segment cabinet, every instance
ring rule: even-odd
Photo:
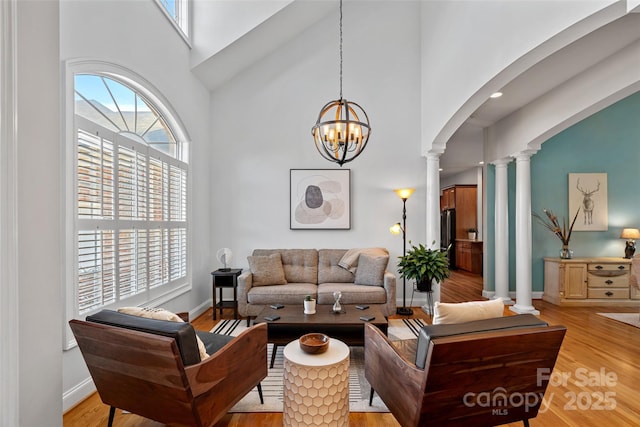
[[[478,229],[477,218],[477,185],[457,185],[455,186],[446,188],[442,190],[441,201],[441,210],[451,209],[455,209],[455,234],[458,238],[467,237],[468,228]]]
[[[455,245],[456,255],[455,253],[456,267],[476,274],[482,274],[482,242],[473,240],[463,239],[457,239]]]
[[[635,289],[629,286],[631,260],[622,258],[576,258],[567,260],[556,258],[544,258],[544,289],[543,300],[559,305],[617,305],[622,306],[635,305],[640,297],[636,294]]]

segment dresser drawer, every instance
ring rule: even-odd
[[[629,287],[626,288],[613,288],[609,289],[591,288],[588,289],[588,299],[629,299]]]
[[[603,272],[624,271],[630,271],[630,264],[602,263],[591,263],[587,265],[590,272]],[[606,274],[608,273],[603,273]]]
[[[595,275],[589,272],[588,277],[588,288],[629,288],[629,276],[626,274],[619,276],[612,276],[606,277]]]

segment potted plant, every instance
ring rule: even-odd
[[[449,262],[447,255],[449,248],[443,252],[439,248],[433,249],[429,249],[420,243],[418,246],[413,245],[411,249],[403,256],[399,257],[398,270],[402,278],[415,280],[418,291],[431,292],[433,280],[441,282],[450,275]],[[434,241],[431,245],[435,245]]]
[[[311,295],[307,295],[304,300],[303,302],[304,306],[304,314],[315,314],[316,310],[316,301],[317,300],[313,299]]]
[[[477,236],[477,229],[473,227],[467,230],[468,234],[468,239],[471,240],[475,240]]]

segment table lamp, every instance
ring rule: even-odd
[[[624,258],[628,259],[632,258],[635,252],[635,240],[640,238],[640,230],[636,228],[624,228],[620,236],[621,239],[627,239],[625,250],[625,254]]]

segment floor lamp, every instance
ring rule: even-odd
[[[398,223],[391,227],[390,231],[395,234],[399,234],[402,230],[403,240],[403,258],[406,254],[406,201],[416,189],[413,188],[405,188],[401,189],[395,189],[396,194],[403,200],[403,208],[402,225]],[[411,308],[406,306],[406,278],[403,277],[403,307],[398,307],[396,313],[399,315],[412,315],[413,311]]]

